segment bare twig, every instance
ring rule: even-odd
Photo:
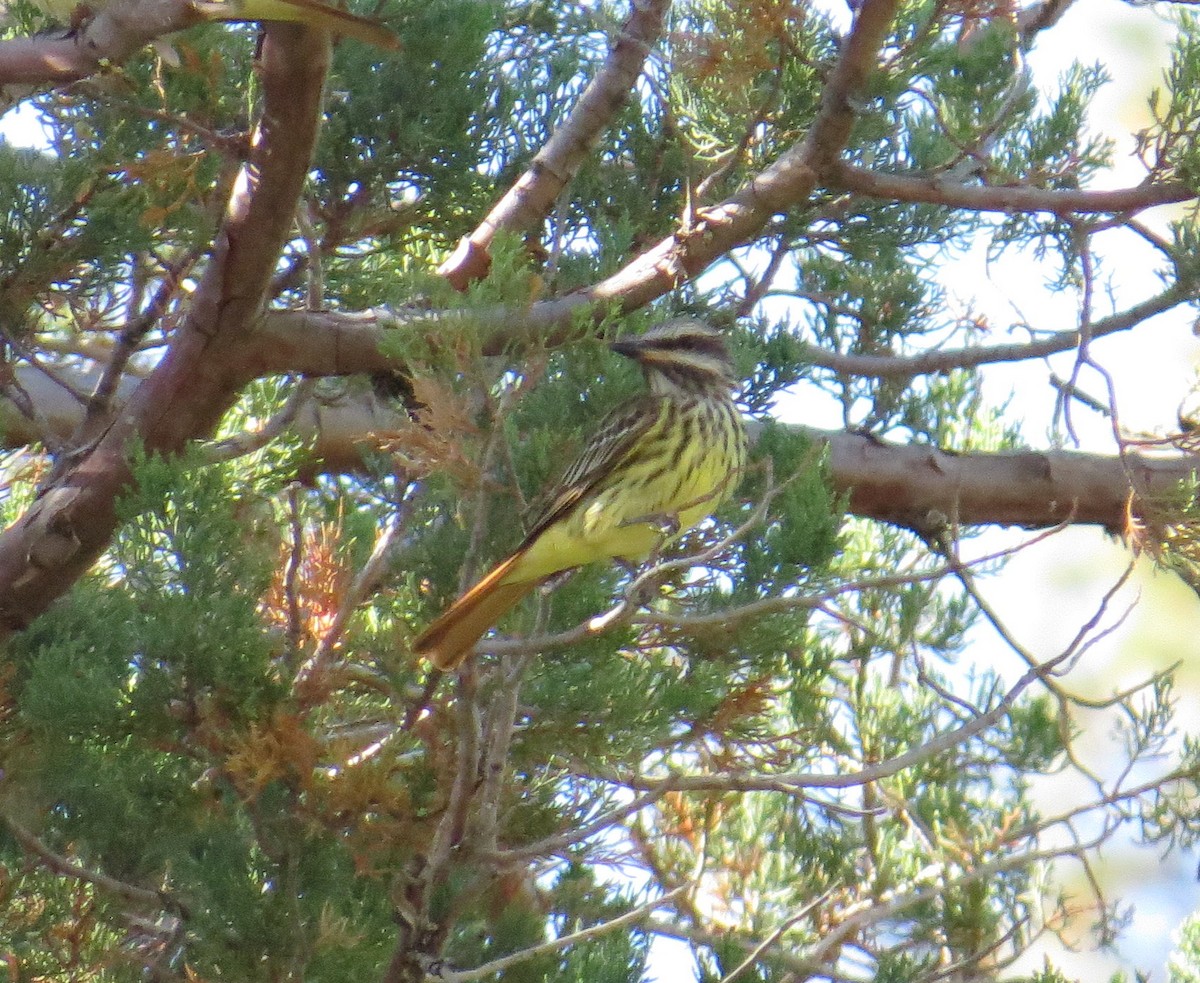
[[[204,253],[205,249],[197,247],[184,254],[177,262],[165,264],[163,275],[152,299],[138,315],[128,322],[120,333],[86,406],[85,417],[81,425],[81,432],[86,435],[91,427],[96,426],[111,413],[113,399],[130,358],[136,353],[143,338],[161,319],[176,296],[183,278]]]
[[[731,983],[746,970],[751,968],[760,960],[764,953],[778,941],[788,929],[802,921],[830,898],[834,889],[830,888],[804,906],[797,912],[786,919],[747,954],[746,958],[732,970],[721,978],[720,983]]]
[[[1055,332],[1032,341],[983,346],[975,345],[912,354],[866,355],[831,352],[811,346],[804,348],[804,358],[819,367],[850,375],[901,380],[990,364],[1037,359],[1077,348],[1080,340],[1079,330]],[[1092,322],[1089,335],[1094,339],[1131,329],[1149,318],[1194,300],[1200,288],[1196,283],[1177,281],[1157,295],[1141,302],[1124,311]]]
[[[702,614],[677,614],[661,611],[639,614],[627,596],[611,609],[569,630],[546,636],[531,636],[526,639],[488,639],[481,643],[478,651],[495,654],[565,648],[617,625],[630,623],[677,628],[692,633],[760,618],[769,614],[822,608],[832,599],[871,590],[887,590],[918,583],[933,582],[954,572],[954,567],[948,563],[926,569],[845,580],[832,587],[810,594],[796,594],[767,598],[735,607]],[[719,555],[750,532],[759,520],[757,511],[746,523],[702,552],[670,561],[669,571],[700,566]],[[1015,545],[968,561],[971,566],[987,564],[1014,554],[1067,528],[1064,522]],[[643,575],[653,582],[666,575],[662,570],[668,563],[647,568]]]
[[[661,896],[636,907],[622,915],[587,928],[520,951],[484,964],[473,969],[457,971],[448,969],[430,970],[429,977],[442,983],[466,983],[471,980],[482,979],[521,963],[577,945],[610,933],[620,928],[641,923],[654,911],[670,904],[692,887],[690,883],[678,887]]]
[[[58,874],[92,884],[104,891],[133,902],[152,906],[157,909],[169,909],[181,916],[187,915],[183,904],[172,897],[168,893],[136,886],[91,869],[76,861],[54,852],[36,836],[10,816],[2,816],[3,821],[23,848],[35,856],[51,870]]]
[[[830,181],[834,187],[854,193],[891,201],[935,204],[974,211],[992,211],[1004,213],[1041,212],[1064,216],[1076,214],[1129,214],[1149,208],[1195,200],[1197,193],[1183,182],[1175,181],[1148,183],[1125,189],[1096,191],[971,184],[948,181],[943,177],[911,174],[885,174],[841,161],[833,169]]]
[[[296,589],[304,551],[304,540],[300,509],[300,497],[296,484],[292,482],[287,489],[286,498],[291,541],[283,585],[287,611],[287,635],[288,653],[291,660],[298,660],[303,640],[303,626],[300,604]],[[295,668],[294,661],[291,668]]]
[[[260,450],[279,437],[294,423],[301,408],[311,399],[317,380],[305,378],[296,384],[281,408],[262,425],[258,430],[236,434],[216,442],[202,445],[202,454],[205,461],[211,464],[227,462]]]
[[[633,798],[630,802],[611,810],[592,822],[564,833],[538,841],[516,849],[495,851],[488,859],[494,861],[499,867],[527,863],[537,858],[556,854],[602,833],[657,801],[666,791],[654,791]]]
[[[1073,653],[1069,650],[1027,671],[988,711],[897,756],[853,771],[836,774],[802,773],[756,774],[688,775],[653,778],[624,774],[598,775],[588,772],[589,777],[600,777],[640,791],[770,791],[794,794],[803,789],[816,788],[830,789],[856,787],[888,777],[957,746],[995,725],[1015,707],[1017,698],[1036,681],[1042,680],[1063,660]]]

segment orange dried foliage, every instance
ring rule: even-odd
[[[1135,510],[1135,506],[1139,504],[1136,500],[1134,494],[1131,490],[1126,497],[1123,528],[1118,533],[1125,541],[1136,558],[1146,551],[1157,561],[1162,559],[1161,544],[1156,537],[1152,536],[1148,525]]]
[[[703,753],[717,770],[731,767],[748,753],[747,741],[730,734],[738,724],[762,716],[774,698],[770,676],[760,676],[731,691],[706,718],[695,721],[686,739],[702,742]],[[754,746],[763,750],[764,755],[769,752],[770,739],[754,741]]]
[[[214,50],[202,54],[194,46],[181,42],[176,46],[185,70],[199,76],[202,76],[209,85],[217,87],[226,77],[225,64],[218,51]]]
[[[294,582],[295,599],[298,606],[303,644],[323,637],[330,629],[354,575],[339,555],[338,546],[343,535],[340,521],[321,524],[305,536]],[[292,543],[284,542],[279,545],[279,558],[271,584],[261,602],[260,611],[271,625],[284,630],[289,628],[289,606],[287,594],[288,569],[292,562]]]
[[[428,844],[433,833],[432,820],[421,818],[413,805],[406,781],[396,775],[396,762],[385,750],[376,757],[317,773],[309,803],[317,821],[340,836],[351,853],[357,874],[365,876],[394,872],[396,853],[408,853]],[[344,761],[353,758],[352,750],[343,743],[330,749],[330,758]]]
[[[322,909],[317,922],[317,929],[313,944],[316,951],[329,950],[345,950],[358,944],[366,937],[363,933],[355,930],[351,921],[344,917],[336,915],[331,905],[327,902]]]
[[[754,876],[761,868],[766,852],[760,843],[754,842],[749,845],[747,849],[725,861],[725,865],[730,872],[745,881]]]
[[[30,453],[11,463],[13,469],[8,475],[6,479],[10,486],[24,485],[29,484],[39,487],[45,475],[51,470],[52,462],[49,453]]]
[[[776,68],[779,59],[777,42],[789,47],[791,38],[806,15],[805,5],[789,0],[755,0],[749,3],[735,3],[716,15],[711,29],[704,33],[679,31],[673,35],[677,69],[682,76],[696,82],[706,82],[728,93],[745,93],[760,73]]]
[[[415,377],[412,382],[414,399],[419,405],[415,421],[403,428],[377,434],[381,449],[396,456],[407,470],[422,473],[437,471],[448,473],[456,483],[476,488],[481,480],[480,468],[465,451],[463,436],[478,434],[478,428],[474,425],[469,406],[462,396],[430,377]]]
[[[247,800],[255,798],[274,780],[289,781],[304,790],[311,788],[319,750],[318,744],[305,728],[299,715],[278,710],[265,724],[253,724],[248,733],[234,737],[230,742],[224,770],[239,793]]]
[[[711,819],[711,814],[704,803],[691,799],[684,792],[672,791],[665,793],[657,808],[657,824],[662,835],[681,839],[693,849],[698,849],[702,846],[704,837]]]
[[[705,723],[708,730],[716,736],[725,735],[734,725],[740,721],[760,716],[768,709],[773,698],[771,676],[763,675],[730,692],[718,705]]]
[[[436,777],[436,788],[446,790],[452,786],[460,764],[456,738],[458,725],[453,707],[439,701],[430,703],[426,712],[422,713],[414,723],[411,730],[411,735],[425,745],[427,752],[427,765]],[[433,808],[439,808],[445,803],[437,803]]]
[[[205,156],[200,153],[184,155],[172,147],[150,151],[138,159],[126,162],[122,167],[126,180],[144,187],[158,204],[147,207],[139,218],[144,227],[157,229],[162,227],[172,213],[189,206],[193,202],[203,198],[203,190],[198,184],[197,179]]]

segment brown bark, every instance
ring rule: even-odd
[[[847,494],[851,514],[923,530],[948,520],[963,525],[1013,525],[1036,529],[1064,523],[1097,524],[1117,533],[1123,530],[1130,518],[1157,517],[1164,502],[1179,501],[1181,485],[1200,469],[1200,457],[1181,453],[1106,455],[1050,450],[956,453],[928,446],[888,444],[859,433],[804,431],[828,447],[830,478],[837,492]],[[311,401],[301,407],[294,420],[295,430],[313,446],[319,468],[330,473],[347,473],[362,467],[364,450],[375,447],[388,432],[412,426],[406,414],[365,396],[326,406]],[[64,435],[83,419],[83,407],[60,388],[27,368],[19,378],[42,420]],[[37,439],[33,427],[16,425],[16,417],[0,401],[0,419],[15,421],[2,430],[7,447]]]
[[[252,142],[251,158],[236,185],[209,264],[188,314],[175,334],[163,359],[101,433],[82,435],[76,451],[60,459],[58,469],[29,511],[0,535],[0,633],[21,629],[75,583],[106,547],[116,526],[114,503],[130,478],[127,456],[131,442],[139,440],[148,451],[180,451],[188,439],[208,435],[251,376],[235,357],[237,342],[257,319],[270,275],[290,229],[315,142],[329,57],[329,37],[299,26],[275,24],[268,27],[262,53],[263,117]]]
[[[590,150],[626,101],[641,72],[645,59],[661,34],[670,0],[633,0],[631,13],[601,71],[585,89],[573,111],[537,153],[527,171],[510,188],[471,234],[462,239],[452,256],[438,270],[459,291],[486,275],[491,263],[489,248],[497,232],[531,230],[548,215],[557,197],[578,172]]]
[[[848,495],[851,513],[932,533],[948,523],[967,526],[990,524],[1042,528],[1062,523],[1097,524],[1116,534],[1126,531],[1131,518],[1156,518],[1165,503],[1181,501],[1181,485],[1200,470],[1200,457],[1183,454],[1151,456],[1131,452],[1122,457],[1058,451],[1010,451],[957,454],[926,446],[886,444],[859,434],[833,433],[819,437],[828,443],[830,473],[835,489]]]
[[[33,86],[61,84],[93,76],[107,65],[119,64],[156,38],[198,24],[204,19],[188,0],[107,0],[84,25],[68,37],[20,38],[0,41],[0,86]]]

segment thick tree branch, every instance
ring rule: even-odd
[[[886,444],[859,434],[829,433],[820,438],[828,443],[830,476],[837,491],[848,493],[851,513],[920,530],[933,530],[947,522],[962,525],[994,524],[1041,528],[1064,523],[1100,525],[1115,533],[1124,531],[1131,516],[1160,518],[1164,503],[1179,502],[1181,484],[1200,470],[1200,458],[1189,455],[1152,457],[1130,452],[1121,457],[1058,451],[1010,451],[957,454],[926,446]]]
[[[62,84],[94,75],[106,66],[121,63],[157,37],[196,25],[204,20],[190,0],[107,0],[102,4],[95,4],[95,14],[76,32],[65,38],[43,37],[0,41],[0,86]]]
[[[851,514],[923,530],[946,520],[963,525],[1009,525],[1042,529],[1064,523],[1099,525],[1119,533],[1131,516],[1160,518],[1161,504],[1178,500],[1182,484],[1200,469],[1200,457],[1187,454],[1144,455],[1129,451],[1124,457],[1053,450],[956,453],[922,445],[895,445],[861,434],[804,430],[828,448],[830,480],[838,491],[847,495]],[[414,425],[404,413],[365,395],[332,403],[308,400],[295,411],[295,431],[312,443],[321,468],[334,474],[361,468],[364,451],[375,447],[391,433]],[[83,416],[82,407],[30,369],[21,379],[40,416],[66,432]],[[27,419],[23,428],[4,427],[8,444],[35,439]],[[0,423],[16,413],[0,400]]]
[[[329,37],[296,25],[269,25],[260,60],[264,115],[252,142],[251,157],[234,188],[210,261],[188,313],[159,364],[105,429],[58,462],[58,468],[30,510],[0,536],[0,633],[22,628],[74,584],[106,546],[116,526],[114,502],[131,477],[126,459],[131,443],[139,440],[148,451],[178,452],[190,438],[207,436],[249,378],[231,355],[237,340],[258,317],[264,292],[287,236],[315,143],[329,56]]]
[[[613,305],[626,312],[641,308],[696,275],[733,248],[752,239],[775,216],[805,201],[837,162],[848,141],[856,115],[855,103],[862,95],[869,75],[876,67],[879,54],[895,12],[896,0],[863,0],[835,68],[823,92],[820,110],[807,136],[725,201],[696,211],[694,224],[667,237],[610,277],[577,295],[582,301],[602,306]]]
[[[80,80],[118,65],[154,39],[208,21],[268,21],[303,22],[387,49],[399,48],[399,42],[392,31],[376,21],[333,7],[322,8],[318,3],[288,8],[266,4],[253,5],[227,0],[106,0],[102,2],[78,4],[89,11],[88,18],[64,36],[29,38],[0,41],[0,107],[5,108],[25,93],[3,92],[3,86],[24,87],[61,84]]]
[[[462,240],[451,257],[438,270],[459,290],[486,275],[490,265],[489,247],[497,232],[531,230],[548,215],[557,197],[577,173],[596,141],[625,103],[642,70],[645,59],[660,36],[670,0],[633,0],[632,12],[600,72],[587,86],[573,110],[539,151],[529,167],[469,236]]]

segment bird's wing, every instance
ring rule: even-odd
[[[572,510],[637,444],[645,433],[658,419],[661,411],[661,397],[643,393],[624,406],[609,413],[601,422],[597,431],[580,455],[566,471],[556,487],[550,502],[536,521],[522,544],[522,548],[530,544],[547,528]]]

